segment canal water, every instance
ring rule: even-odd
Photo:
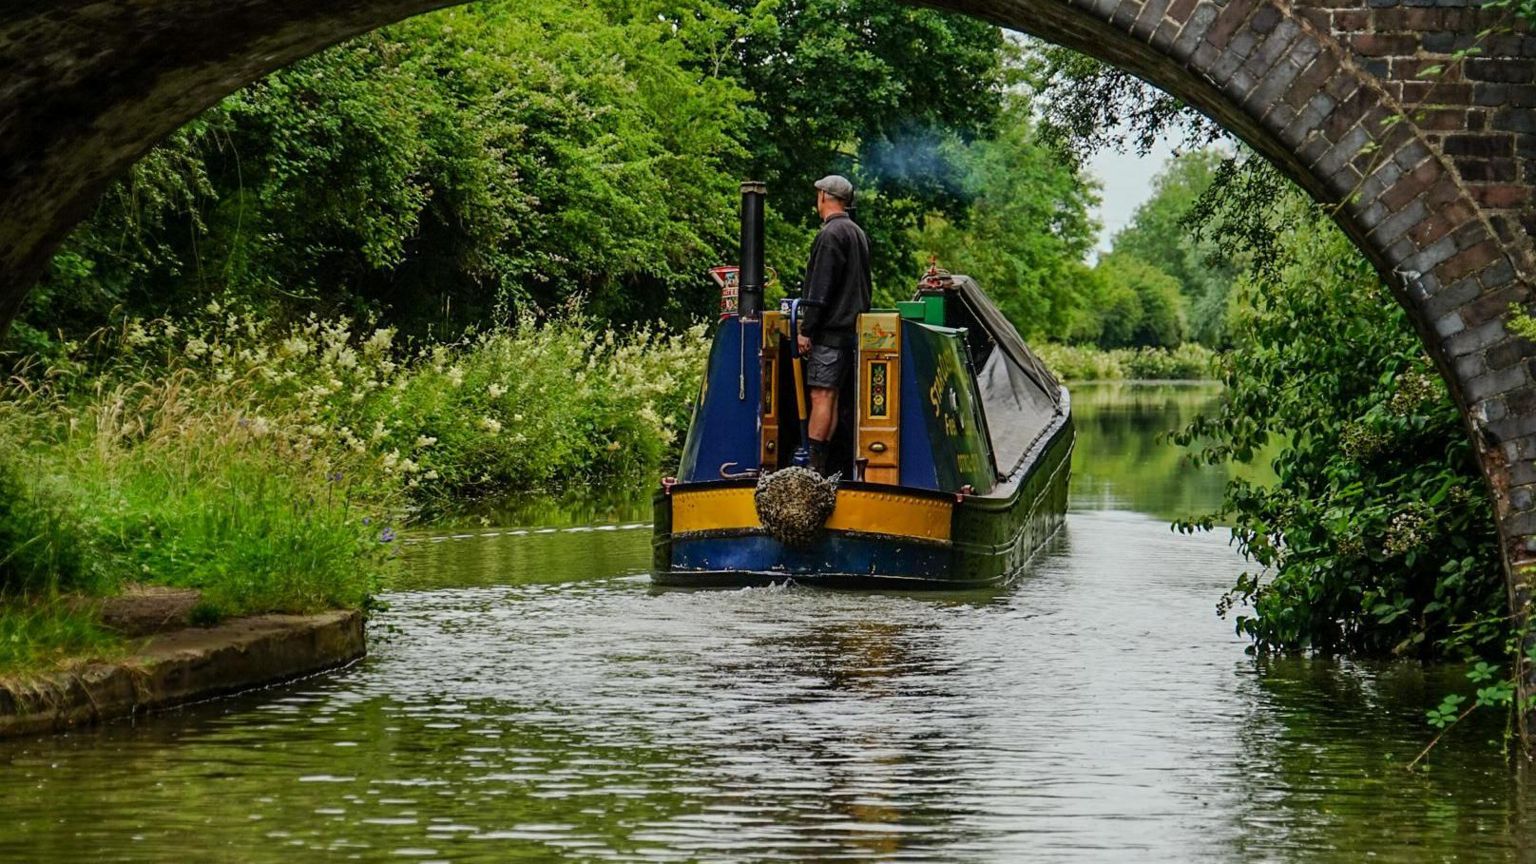
[[[1457,670],[1302,659],[1254,660],[1214,606],[1244,566],[1223,533],[1178,535],[1167,520],[1215,506],[1224,475],[1190,468],[1161,436],[1217,397],[1207,386],[1078,386],[1074,509],[1055,547],[1009,590],[932,595],[836,592],[790,587],[692,592],[651,588],[645,573],[650,533],[634,501],[578,506],[583,524],[512,530],[503,525],[558,520],[560,508],[505,513],[498,524],[412,539],[406,572],[371,625],[371,656],[351,669],[229,700],[73,735],[0,744],[0,860],[36,862],[555,861],[1386,861],[1527,860],[1534,852],[1527,785],[1488,742],[1504,731],[1498,719],[1457,729],[1420,773],[1403,769],[1429,737],[1423,712],[1460,681]]]

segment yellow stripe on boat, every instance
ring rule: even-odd
[[[896,493],[859,489],[840,489],[837,494],[837,505],[825,527],[831,530],[873,533],[935,541],[948,541],[951,536],[951,502]],[[734,487],[724,489],[674,490],[672,494],[672,531],[677,534],[708,531],[761,529],[762,525],[756,513],[752,487]]]

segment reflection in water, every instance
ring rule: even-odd
[[[1072,385],[1073,412],[1078,431],[1071,504],[1072,508],[1132,510],[1169,520],[1196,517],[1214,511],[1221,502],[1223,488],[1232,471],[1224,466],[1194,466],[1187,451],[1167,441],[1168,433],[1185,429],[1201,412],[1209,412],[1220,395],[1220,385],[1210,382],[1153,383],[1105,382]],[[1271,446],[1240,471],[1245,478],[1261,483],[1273,477],[1269,466],[1279,447]]]
[[[1079,464],[1101,495],[1080,500],[1055,548],[1012,590],[932,595],[820,591],[788,586],[736,591],[656,590],[647,580],[648,528],[536,532],[480,529],[409,545],[409,578],[393,587],[371,631],[371,656],[353,669],[160,717],[59,738],[0,743],[0,808],[7,816],[0,861],[588,860],[665,861],[895,860],[924,861],[1195,860],[1410,861],[1523,857],[1527,788],[1484,743],[1498,724],[1451,737],[1428,774],[1409,775],[1400,768],[1427,739],[1422,717],[1456,672],[1307,660],[1253,661],[1212,605],[1242,566],[1221,535],[1175,535],[1163,519],[1123,510],[1159,485],[1154,474],[1132,472],[1130,488]],[[1085,439],[1116,426],[1084,423]],[[1099,441],[1079,453],[1116,450]],[[1083,509],[1105,500],[1122,509]]]

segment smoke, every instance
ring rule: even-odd
[[[963,146],[954,133],[937,127],[911,124],[888,135],[866,141],[861,149],[857,172],[861,187],[877,190],[885,198],[911,198],[947,212],[963,208],[969,201],[963,165],[958,158]]]

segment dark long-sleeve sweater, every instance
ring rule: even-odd
[[[869,245],[865,232],[844,213],[834,213],[827,218],[813,243],[807,268],[801,310],[800,331],[819,344],[846,346],[854,343],[857,316],[870,308],[872,294]]]

